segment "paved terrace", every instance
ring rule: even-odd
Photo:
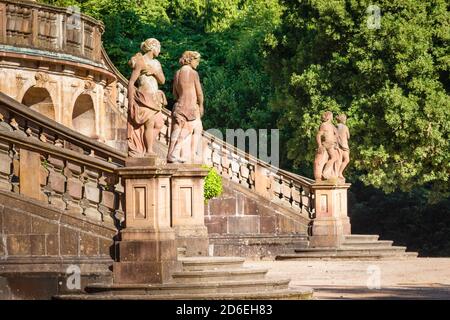
[[[271,268],[267,277],[289,276],[292,280],[290,286],[309,286],[315,290],[315,299],[441,299],[450,300],[450,258],[419,258],[410,260],[354,261],[322,261],[318,260],[302,261],[246,261],[246,266]],[[367,283],[376,284],[375,275],[379,271],[381,282],[380,289],[368,289]],[[375,280],[370,283],[370,279]]]

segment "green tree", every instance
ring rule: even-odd
[[[391,192],[399,188],[408,191],[417,186],[431,186],[440,191],[449,190],[450,162],[450,80],[450,18],[447,0],[422,1],[416,0],[382,0],[377,2],[381,12],[381,29],[369,28],[367,22],[369,15],[366,11],[372,1],[354,0],[311,0],[307,1],[283,1],[286,8],[281,29],[277,33],[277,45],[271,55],[272,75],[278,89],[272,103],[273,108],[281,113],[279,124],[290,135],[288,139],[288,156],[297,165],[312,163],[316,146],[314,139],[320,120],[321,113],[328,110],[347,113],[351,135],[351,156],[350,171],[366,184]]]

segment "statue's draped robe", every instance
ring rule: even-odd
[[[157,113],[161,112],[163,106],[167,105],[167,101],[163,92],[158,89],[157,81],[154,76],[150,75],[147,69],[144,68],[138,80],[139,85],[135,92],[133,99],[129,101],[128,120],[128,126],[127,130],[128,136],[128,151],[129,155],[135,157],[144,156],[146,148],[144,140],[144,135],[145,129],[144,125],[147,121],[151,121]],[[132,59],[143,59],[144,63],[150,67],[150,64],[154,61],[145,59],[142,55],[137,55]]]

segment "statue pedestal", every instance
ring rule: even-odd
[[[172,225],[175,230],[177,247],[185,247],[187,256],[206,256],[208,252],[208,248],[209,242],[207,228],[204,223],[204,177],[208,174],[208,170],[201,167],[201,165],[193,164],[170,165],[176,166],[177,172],[173,174],[171,179],[172,185]]]
[[[113,265],[114,284],[162,283],[169,281],[173,272],[181,269],[181,265],[177,260],[177,252],[175,240],[175,232],[171,225],[171,178],[177,169],[157,164],[157,158],[144,158],[140,159],[133,159],[127,162],[128,167],[121,168],[117,170],[120,177],[125,180],[126,206],[125,229],[120,232],[119,255],[118,261]]]
[[[313,221],[312,234],[310,237],[310,247],[339,247],[343,240],[345,235],[351,234],[351,227],[349,218],[347,212],[347,191],[351,184],[345,184],[337,185],[324,182],[320,182],[312,185],[315,196],[315,202],[316,216]]]

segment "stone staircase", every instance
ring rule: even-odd
[[[55,297],[56,299],[71,300],[103,300],[110,299],[153,300],[175,300],[194,299],[201,300],[206,299],[210,300],[221,299],[281,299],[285,300],[312,299],[313,289],[306,287],[289,288],[290,279],[275,279],[266,277],[267,269],[248,268],[243,266],[244,259],[233,257],[187,257],[178,259],[182,262],[182,271],[173,273],[171,282],[160,284],[96,284],[87,286],[84,294],[61,295]]]
[[[278,255],[286,253],[299,248],[304,248],[308,247],[308,236],[304,234],[249,234],[209,234],[210,251],[216,256],[236,256],[245,257],[251,260],[258,260],[262,259],[267,260],[272,260]]]
[[[394,259],[405,259],[414,258],[419,255],[415,252],[406,252],[406,247],[400,246],[393,246],[393,241],[378,240],[379,236],[377,235],[346,235],[340,246],[336,248],[332,247],[312,248],[301,248],[295,249],[293,253],[283,254],[276,256],[276,260],[306,260],[321,259],[325,260],[338,259],[346,260],[347,259],[369,260]]]

